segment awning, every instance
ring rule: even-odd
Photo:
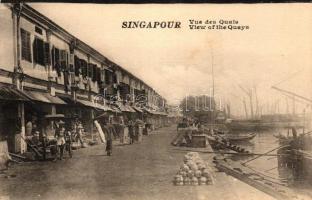
[[[118,108],[119,110],[123,112],[127,112],[128,111],[126,107],[122,104],[115,104],[114,106]]]
[[[77,106],[82,106],[80,105],[92,108],[97,109],[104,111],[112,111],[112,109],[108,106],[100,103],[96,103],[86,100],[81,99],[77,99],[76,102],[69,97],[59,97],[63,100],[68,104],[70,105]]]
[[[136,112],[131,106],[127,105],[125,105],[120,103],[118,104],[113,104],[113,108],[114,107],[118,108],[121,112],[128,112],[135,113]]]
[[[159,115],[166,116],[169,115],[165,112],[159,111],[149,110],[151,109],[144,108],[144,112],[145,111],[150,114],[155,115]]]
[[[135,113],[137,111],[135,110],[129,105],[125,105],[125,106],[127,110],[127,112],[130,112]]]
[[[92,102],[87,100],[77,99],[77,102],[85,106],[93,108],[96,108],[95,104]]]
[[[110,107],[112,111],[113,112],[118,113],[122,113],[122,111],[117,107],[115,106],[117,105],[111,105]]]
[[[112,111],[110,110],[112,109],[107,106],[103,105],[99,103],[96,103],[86,100],[77,99],[77,103],[78,102],[88,107],[89,107],[102,110],[105,111]]]
[[[60,96],[58,97],[69,105],[75,105],[75,103],[71,98],[70,96]]]
[[[156,112],[146,108],[143,108],[144,111],[150,114],[155,115],[156,113]]]
[[[163,113],[158,111],[153,111],[155,115],[163,115]]]
[[[9,87],[1,87],[0,90],[0,100],[13,101],[29,101],[22,92],[16,89]]]
[[[132,106],[132,108],[138,112],[142,113],[144,111],[142,109],[136,106]]]
[[[50,94],[41,92],[29,91],[23,91],[23,95],[24,93],[28,98],[32,100],[41,102],[45,103],[54,104],[60,104],[64,105],[67,103],[63,101],[63,100],[58,97],[51,96]]]
[[[168,113],[164,112],[159,112],[160,115],[164,116],[168,116]]]
[[[167,116],[171,118],[178,117],[182,117],[182,115],[177,113],[169,113]]]
[[[109,106],[97,103],[96,105],[97,107],[98,108],[104,111],[112,111],[112,110]]]

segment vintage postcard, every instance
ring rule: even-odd
[[[121,200],[178,200],[185,199],[208,200],[273,200],[312,199],[312,7],[311,3],[229,4],[204,3],[200,4],[124,4],[1,2],[0,10],[0,200],[39,199],[91,200],[98,199]]]

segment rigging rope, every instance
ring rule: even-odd
[[[279,82],[272,86],[276,86],[292,78],[300,72],[303,71],[301,70],[303,69],[299,70],[291,74]]]

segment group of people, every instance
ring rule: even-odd
[[[59,154],[59,159],[62,160],[63,158],[64,147],[66,147],[69,153],[70,157],[72,156],[71,147],[71,133],[70,131],[66,131],[65,126],[65,122],[61,120],[59,120],[54,122],[55,128],[55,137],[57,141],[57,151]],[[55,154],[55,161],[57,158],[57,154]]]
[[[71,150],[72,141],[77,141],[83,146],[83,142],[82,137],[84,130],[82,123],[79,120],[78,116],[75,116],[73,120],[69,123],[65,123],[62,118],[56,119],[51,119],[53,125],[50,129],[44,131],[40,129],[39,123],[40,124],[37,115],[32,115],[30,118],[29,116],[26,125],[26,136],[28,140],[34,145],[38,147],[43,147],[43,159],[46,159],[46,149],[49,148],[52,155],[54,155],[54,159],[55,161],[59,155],[59,160],[63,160],[64,150],[68,151],[70,157],[72,157],[72,148]],[[54,136],[54,139],[48,139],[47,135]]]
[[[28,137],[31,138],[32,142],[39,146],[42,145],[44,150],[44,160],[45,158],[45,149],[50,148],[54,160],[58,159],[62,160],[64,156],[64,151],[67,151],[70,157],[72,157],[72,142],[75,141],[81,144],[82,148],[84,145],[84,141],[83,143],[82,137],[84,133],[84,129],[82,124],[78,116],[74,116],[73,120],[69,121],[64,118],[56,118],[51,119],[52,125],[51,131],[41,131],[37,124],[41,124],[36,116],[31,116],[28,120],[26,124],[26,136],[30,136]],[[121,127],[116,126],[116,125],[111,118],[99,120],[106,139],[106,145],[105,149],[108,156],[112,156],[113,146],[113,140],[120,136],[118,132],[124,129],[117,129]],[[140,123],[140,120],[126,120],[128,121],[122,125],[128,127],[129,133],[130,144],[133,144],[137,137],[137,128]],[[50,140],[48,139],[47,135],[50,135]],[[54,135],[54,139],[51,139]]]
[[[80,122],[78,117],[76,116],[72,122],[70,127],[66,127],[66,123],[62,120],[61,119],[57,121],[54,122],[55,130],[55,137],[57,141],[57,153],[55,157],[55,161],[57,158],[57,154],[59,154],[59,159],[62,160],[63,158],[64,149],[68,152],[70,157],[72,157],[72,150],[71,145],[72,147],[72,141],[76,141],[79,142],[82,147],[84,146],[83,139],[82,141],[82,137],[84,130],[84,129],[81,122]]]
[[[180,128],[195,127],[199,129],[200,129],[202,125],[201,126],[201,122],[197,119],[193,118],[183,118],[181,123],[178,123],[177,129]]]
[[[103,131],[105,136],[106,142],[106,151],[108,156],[110,156],[112,155],[113,147],[113,140],[117,138],[118,137],[124,137],[121,135],[119,135],[119,131],[121,131],[116,124],[117,123],[113,123],[113,119],[108,117],[100,120],[99,120]],[[141,122],[130,120],[126,123],[122,125],[129,127],[128,128],[129,140],[129,144],[133,144],[137,136],[137,131],[136,129],[138,125]]]

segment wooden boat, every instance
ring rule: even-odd
[[[285,128],[291,124],[293,128],[294,127],[299,128],[303,126],[301,121],[277,121],[257,120],[233,120],[230,122],[225,124],[228,129],[232,131],[254,131],[265,130],[269,130],[277,128]]]
[[[228,140],[223,137],[222,137],[219,135],[212,135],[214,136],[209,136],[207,137],[208,141],[213,149],[214,150],[218,150],[222,149],[231,150],[235,152],[242,153],[250,153],[249,151],[244,148],[241,147],[237,145],[233,144]]]
[[[310,185],[312,182],[312,136],[307,133],[294,138],[290,141],[286,147],[279,149],[277,153],[282,155],[282,156],[278,156],[278,166],[281,166],[286,167],[292,170],[293,176],[295,181],[297,180],[302,182],[303,181],[307,181]],[[283,156],[284,153],[287,156]]]
[[[281,135],[277,135],[273,134],[274,137],[278,139],[280,144],[284,145],[285,144],[289,144],[293,139],[293,137],[289,137],[279,134]]]
[[[287,180],[279,179],[274,178],[276,177],[271,177],[265,174],[259,172],[250,167],[242,165],[242,164],[228,159],[224,159],[221,155],[221,158],[216,157],[214,161],[217,169],[230,175],[238,179],[259,190],[279,200],[287,200],[296,199],[297,197],[296,193],[292,189],[288,188],[286,183],[283,183]]]
[[[256,135],[256,133],[249,133],[247,134],[224,134],[223,137],[231,142],[235,142],[246,141],[252,140]]]

